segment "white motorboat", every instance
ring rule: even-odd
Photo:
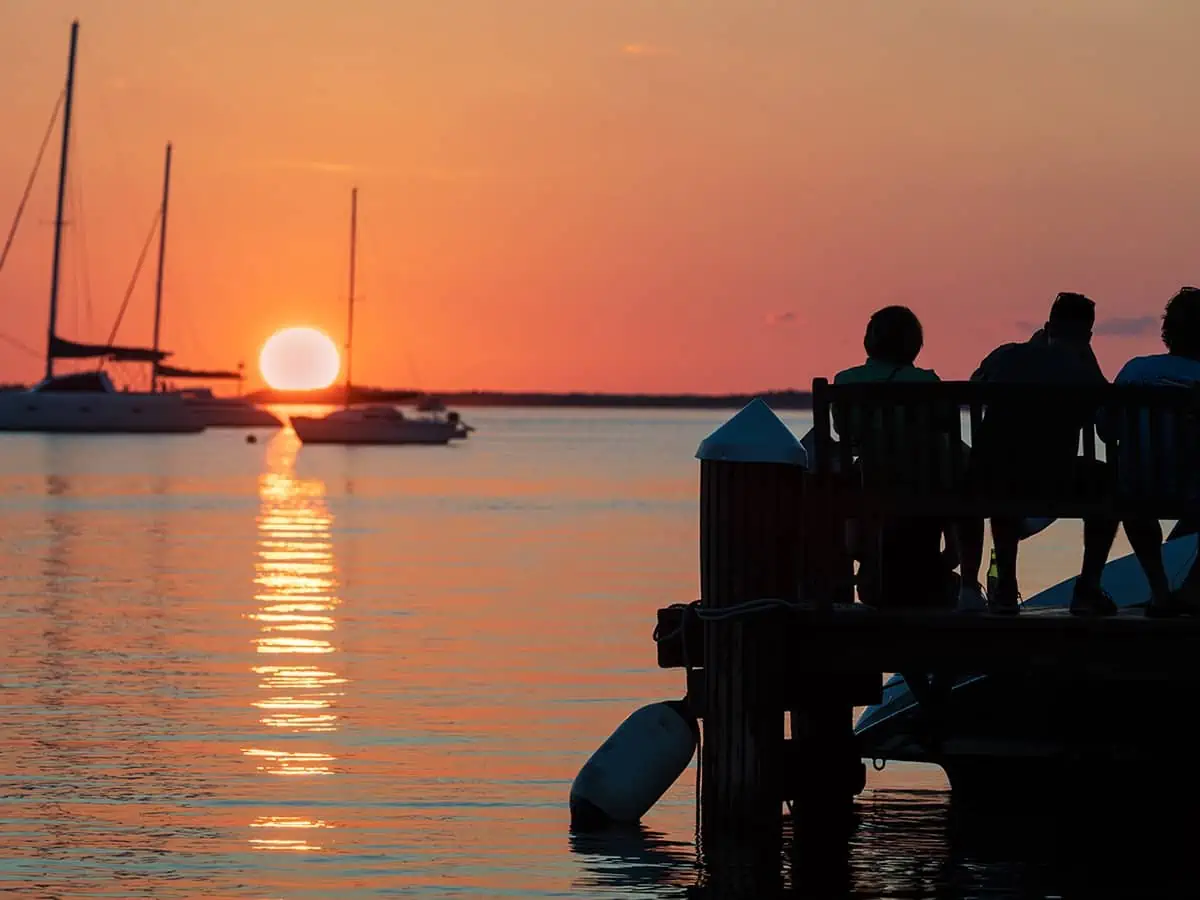
[[[1190,683],[1167,689],[1131,681],[1106,681],[1101,689],[1086,677],[1048,681],[1032,677],[964,675],[954,680],[943,709],[926,717],[903,676],[894,673],[884,684],[882,702],[864,709],[854,727],[864,758],[936,764],[945,771],[955,792],[1023,795],[1032,790],[1057,790],[1071,775],[1103,773],[1107,783],[1117,771],[1139,773],[1144,789],[1159,760],[1177,744],[1179,710],[1192,702],[1194,689]],[[1137,558],[1131,554],[1109,561],[1102,574],[1102,584],[1122,611],[1145,607],[1150,589]],[[1164,561],[1173,587],[1178,587],[1198,552],[1197,535],[1178,527],[1163,545]],[[1069,605],[1075,580],[1070,577],[1021,603],[1021,616],[1059,614]]]
[[[64,339],[57,334],[57,320],[75,67],[79,25],[76,20],[71,27],[67,75],[62,107],[62,133],[55,222],[48,333],[44,379],[31,389],[0,393],[0,431],[96,433],[179,433],[203,431],[205,422],[181,398],[171,395],[155,396],[116,390],[106,373],[95,371],[56,375],[54,365],[58,359],[95,359],[128,362],[160,362],[170,353],[153,349],[100,344],[85,344]]]
[[[408,418],[399,410],[389,405],[371,405],[337,410],[324,417],[291,416],[290,421],[301,443],[313,444],[408,444],[445,445],[455,438],[459,425],[448,421]]]
[[[357,219],[357,188],[351,193],[351,218],[347,340],[345,351],[346,365],[345,406],[322,417],[290,416],[291,424],[301,442],[309,444],[398,444],[443,445],[466,436],[468,427],[461,422],[457,413],[446,413],[442,410],[426,409],[420,418],[408,418],[394,406],[379,404],[354,407],[349,405],[352,394],[352,347],[355,292]]]

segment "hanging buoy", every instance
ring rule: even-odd
[[[572,829],[591,830],[614,824],[635,824],[666,792],[689,765],[699,740],[699,727],[685,700],[657,702],[634,711],[591,756],[574,779],[569,798]]]

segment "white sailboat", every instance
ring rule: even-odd
[[[197,414],[207,427],[281,427],[283,423],[279,418],[243,397],[217,397],[209,388],[172,389],[161,390],[160,378],[205,381],[242,381],[242,371],[193,369],[164,364],[161,360],[155,360],[151,375],[151,393],[162,395],[172,394],[177,396]],[[167,231],[172,163],[172,145],[168,142],[165,153],[164,177],[160,216],[158,260],[155,294],[155,310],[153,332],[153,351],[159,351]]]
[[[463,426],[455,412],[442,417],[407,418],[398,408],[383,403],[354,407],[350,405],[351,391],[353,316],[354,309],[357,223],[357,189],[353,188],[351,196],[351,222],[347,341],[345,350],[346,364],[344,407],[323,417],[291,416],[291,423],[302,444],[409,444],[444,445],[463,434]]]
[[[204,421],[178,395],[119,392],[106,373],[97,370],[56,376],[53,363],[58,359],[105,359],[116,361],[160,362],[169,353],[143,348],[85,344],[61,338],[56,331],[60,280],[62,239],[70,141],[70,131],[79,22],[72,22],[65,94],[56,211],[48,329],[44,379],[28,390],[0,392],[0,431],[90,433],[191,433],[204,431]]]

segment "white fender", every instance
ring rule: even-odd
[[[641,707],[626,718],[586,762],[572,783],[569,800],[573,827],[585,829],[611,824],[635,824],[660,799],[688,766],[695,752],[699,735],[698,725],[685,700],[659,702]]]

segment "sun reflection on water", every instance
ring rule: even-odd
[[[267,730],[263,745],[242,750],[258,771],[270,776],[309,777],[334,775],[337,760],[325,745],[296,749],[294,738],[307,734],[316,737],[339,729],[338,704],[348,680],[337,672],[336,614],[340,601],[331,537],[332,517],[325,504],[325,486],[319,479],[297,479],[293,470],[298,441],[290,429],[277,434],[268,451],[269,470],[260,480],[260,504],[254,598],[258,608],[248,616],[259,625],[253,644],[258,661],[252,668],[259,694],[251,703]],[[313,851],[322,849],[309,838],[296,835],[298,829],[329,829],[333,826],[321,820],[294,816],[261,816],[250,825],[259,831],[249,841],[254,848],[269,851]]]
[[[251,828],[270,829],[287,829],[279,833],[285,834],[294,829],[321,829],[331,827],[326,822],[299,817],[281,816],[262,816],[251,823]],[[322,849],[320,845],[315,844],[305,837],[261,837],[250,839],[250,843],[258,849],[270,851],[317,851]]]

